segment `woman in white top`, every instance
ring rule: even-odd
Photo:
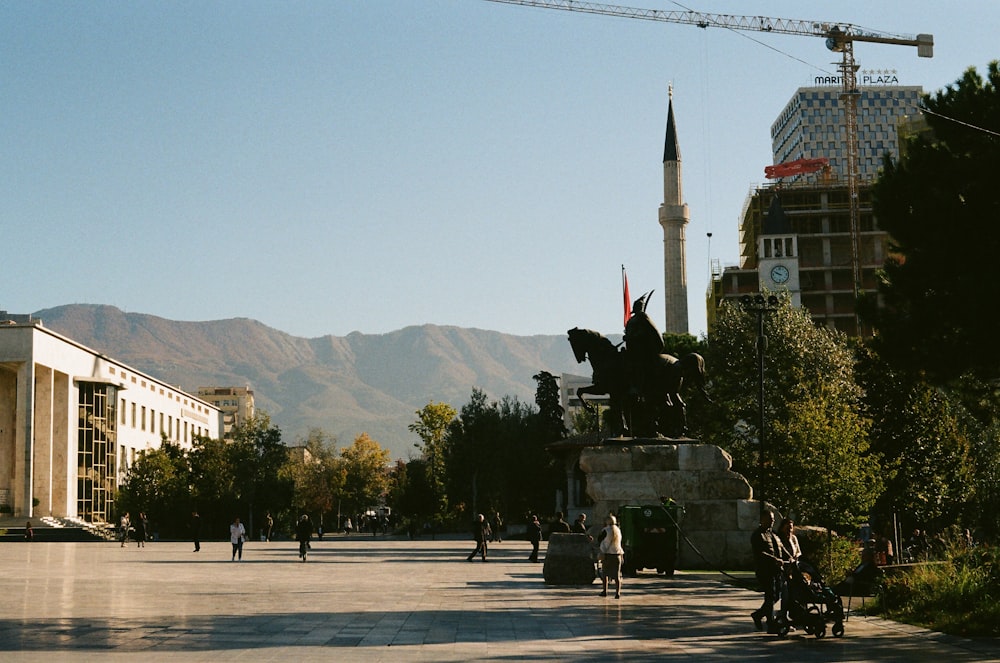
[[[233,548],[232,561],[236,561],[237,557],[241,562],[242,556],[243,544],[246,535],[246,531],[238,515],[230,526],[231,540]]]
[[[600,544],[600,549],[602,561],[602,589],[601,596],[607,596],[609,579],[613,579],[615,583],[615,598],[620,599],[621,581],[621,568],[624,552],[622,545],[622,535],[614,515],[609,514],[605,520],[605,526],[602,531],[603,537]]]

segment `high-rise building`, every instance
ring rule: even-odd
[[[921,88],[880,86],[860,90],[857,102],[860,165],[856,200],[852,201],[846,177],[844,115],[839,87],[800,88],[771,127],[774,164],[804,159],[828,158],[829,168],[755,188],[747,197],[740,219],[740,266],[713,271],[713,280],[707,295],[711,313],[722,299],[763,291],[788,293],[794,305],[806,307],[815,322],[852,335],[866,335],[870,330],[860,328],[856,308],[856,295],[876,290],[875,274],[887,257],[888,237],[872,214],[871,187],[885,154],[898,157],[900,123],[917,114]],[[852,232],[852,204],[857,224]],[[854,260],[860,282],[855,284]]]
[[[800,159],[827,158],[834,174],[842,178],[847,175],[846,156],[845,108],[842,99],[843,93],[839,85],[834,87],[813,87],[799,88],[773,123],[771,129],[773,163],[778,164]],[[915,86],[879,86],[860,89],[856,98],[859,158],[858,171],[861,182],[873,180],[882,164],[884,154],[898,155],[897,125],[904,117],[917,115],[922,88]],[[806,176],[800,179],[819,179]]]

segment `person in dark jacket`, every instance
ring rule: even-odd
[[[471,554],[467,557],[467,561],[472,562],[474,557],[478,554],[481,554],[483,563],[487,561],[487,543],[489,536],[489,526],[483,514],[478,514],[476,518],[473,522],[472,531],[473,537],[476,542],[476,547]]]
[[[296,538],[299,543],[299,555],[302,561],[306,561],[309,548],[309,544],[313,531],[313,527],[310,519],[307,514],[303,514],[298,521],[296,525]]]
[[[787,557],[779,538],[772,530],[775,518],[772,512],[765,509],[760,516],[760,525],[751,536],[751,545],[755,567],[755,574],[759,584],[764,589],[764,599],[762,605],[751,616],[757,629],[762,631],[766,620],[768,632],[776,632],[776,623],[773,604],[779,599],[784,561]]]
[[[542,537],[542,528],[537,515],[533,515],[527,525],[527,535],[528,539],[532,545],[532,552],[529,558],[529,562],[539,562],[538,557],[540,541]]]
[[[571,533],[571,526],[565,521],[563,512],[559,510],[556,514],[556,518],[550,525],[548,531],[549,538],[554,533]]]
[[[200,551],[200,540],[201,520],[197,511],[193,511],[190,526],[191,534],[194,545],[194,552]]]

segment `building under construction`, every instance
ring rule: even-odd
[[[740,217],[740,264],[723,270],[714,262],[708,296],[709,327],[713,325],[716,308],[725,299],[763,291],[788,293],[794,305],[806,307],[815,322],[853,336],[868,335],[870,330],[860,329],[856,309],[857,295],[876,290],[875,274],[887,258],[888,237],[872,214],[871,191],[883,155],[899,156],[899,124],[918,114],[920,88],[891,86],[866,89],[858,97],[858,135],[861,157],[856,186],[849,186],[843,150],[844,116],[837,88],[800,88],[772,126],[772,142],[775,164],[798,159],[828,159],[827,167],[815,173],[799,175],[750,190]],[[852,211],[852,190],[858,196]]]

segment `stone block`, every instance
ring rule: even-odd
[[[711,501],[690,501],[684,503],[683,529],[688,532],[703,531],[735,530],[739,528],[738,503],[732,500],[715,500]]]
[[[573,533],[552,533],[549,538],[543,569],[544,581],[548,584],[573,585],[591,585],[596,577],[594,547],[586,535]]]
[[[583,448],[580,454],[579,465],[581,470],[587,474],[607,472],[626,472],[632,470],[632,457],[631,448],[627,446],[608,445]]]
[[[724,533],[728,553],[728,561],[732,568],[743,568],[747,569],[753,567],[753,556],[750,541],[753,530],[747,531],[736,530]]]
[[[752,531],[757,528],[759,524],[760,508],[760,503],[755,500],[747,499],[738,502],[738,525],[740,530]]]
[[[681,522],[682,529],[690,544],[682,538],[680,545],[680,554],[681,568],[688,569],[701,569],[724,568],[728,566],[728,555],[725,538],[717,531],[689,531],[684,525],[685,521]],[[749,533],[746,540],[749,541]]]
[[[671,444],[646,444],[632,447],[632,471],[675,471],[679,469],[678,460],[678,446]]]
[[[749,499],[752,493],[750,485],[745,478],[738,474],[726,471],[703,471],[699,477],[700,497],[707,500],[728,499],[734,500]]]
[[[677,471],[651,473],[649,479],[650,484],[657,497],[667,497],[678,501],[702,498],[699,482],[699,477],[697,473]]]
[[[587,490],[592,499],[596,501],[609,500],[622,500],[626,502],[638,500],[647,501],[651,499],[657,499],[658,495],[650,482],[650,473],[642,472],[604,472],[606,473],[590,474],[587,478]]]
[[[729,471],[732,466],[732,459],[730,455],[719,447],[714,445],[698,444],[688,444],[678,446],[678,469],[685,471],[718,470]]]

